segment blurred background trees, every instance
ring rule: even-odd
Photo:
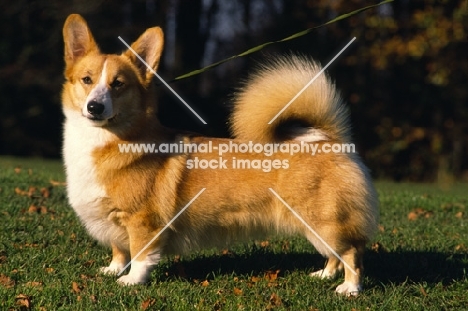
[[[254,65],[272,54],[294,52],[310,55],[325,64],[354,36],[358,38],[328,70],[349,105],[358,149],[376,177],[398,180],[431,181],[457,178],[468,180],[468,0],[398,0],[319,29],[306,36],[285,43],[272,45],[248,57],[237,59],[197,76],[171,84],[174,88],[209,123],[205,127],[176,99],[162,85],[159,89],[160,120],[168,126],[197,131],[211,136],[228,136],[229,97]],[[159,73],[166,80],[210,64],[265,42],[277,40],[304,29],[322,24],[334,17],[374,3],[362,0],[230,0],[119,0],[49,1],[17,0],[0,2],[0,154],[27,156],[60,157],[62,116],[60,105],[63,63],[62,25],[69,13],[80,13],[86,18],[103,52],[111,53],[123,51],[124,47],[117,37],[121,36],[128,42],[135,40],[146,28],[158,25],[164,29],[166,37],[165,52]]]

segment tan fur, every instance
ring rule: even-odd
[[[207,188],[172,225],[133,262],[130,273],[118,279],[123,283],[132,284],[148,281],[149,273],[162,255],[186,253],[198,249],[213,246],[224,246],[232,241],[254,239],[272,233],[300,234],[308,238],[323,255],[329,258],[328,265],[315,276],[332,277],[344,266],[268,189],[273,188],[358,274],[345,269],[345,282],[336,289],[339,293],[354,294],[362,287],[362,260],[365,244],[371,237],[377,225],[377,198],[367,170],[357,155],[325,153],[314,155],[299,153],[291,156],[277,152],[272,158],[289,161],[289,169],[274,169],[268,173],[257,169],[187,169],[187,161],[196,157],[206,159],[219,159],[217,153],[163,154],[120,153],[119,143],[148,143],[177,142],[212,143],[215,147],[230,140],[181,134],[161,126],[154,114],[152,87],[150,83],[152,76],[129,51],[119,55],[101,55],[84,20],[79,15],[70,15],[64,27],[66,76],[62,97],[64,111],[66,116],[64,152],[70,202],[92,235],[103,243],[111,245],[114,258],[110,266],[102,269],[105,273],[117,272],[147,244],[202,188]],[[298,121],[309,130],[314,126],[327,136],[326,140],[321,139],[316,143],[349,142],[348,119],[333,86],[324,75],[319,79],[270,127],[267,123],[320,69],[317,65],[302,58],[292,57],[265,68],[252,78],[238,96],[232,126],[238,143],[250,140],[261,142],[279,141],[278,130],[283,122]],[[83,116],[83,108],[94,84],[83,84],[83,76],[89,76],[96,82],[102,73],[104,65],[112,103],[112,118],[95,121]],[[158,28],[150,28],[132,46],[156,70],[162,50],[162,31]],[[222,158],[263,159],[270,159],[262,154],[224,154]],[[125,83],[117,88],[110,86],[116,79]],[[295,135],[289,134],[290,142],[297,142]]]

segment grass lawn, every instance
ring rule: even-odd
[[[100,275],[97,270],[110,262],[110,250],[99,245],[88,235],[67,203],[62,165],[57,161],[29,160],[1,157],[0,162],[0,310],[328,310],[468,310],[468,184],[457,184],[443,188],[430,184],[398,184],[382,182],[377,183],[381,205],[381,216],[379,232],[368,248],[365,259],[365,291],[355,299],[335,295],[334,289],[343,279],[322,281],[309,278],[309,273],[323,266],[324,261],[305,239],[275,236],[267,240],[236,245],[228,250],[208,250],[188,256],[166,258],[153,273],[152,282],[147,285],[124,287],[118,285],[113,277]]]

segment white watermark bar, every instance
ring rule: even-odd
[[[250,141],[245,143],[239,143],[232,141],[228,143],[219,143],[213,144],[212,140],[205,143],[187,143],[180,141],[177,143],[122,143],[118,144],[119,153],[148,153],[153,154],[157,153],[166,154],[212,153],[216,153],[219,157],[228,154],[260,154],[269,157],[275,154],[287,154],[292,155],[300,153],[309,154],[313,156],[319,154],[338,153],[356,153],[355,143],[330,143],[326,142],[318,143],[311,143],[302,141],[297,143],[267,143],[263,144]]]

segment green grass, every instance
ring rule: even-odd
[[[268,240],[236,245],[228,251],[210,250],[179,258],[166,258],[153,273],[152,282],[147,285],[124,287],[117,285],[114,277],[100,275],[97,270],[110,262],[110,251],[99,245],[87,235],[73,211],[67,204],[65,186],[55,183],[64,181],[63,169],[60,162],[10,158],[0,158],[0,310],[423,310],[468,310],[468,184],[457,184],[443,188],[429,184],[411,184],[377,183],[381,204],[380,231],[368,248],[365,259],[365,290],[358,298],[348,298],[335,295],[333,290],[343,279],[324,281],[308,278],[308,273],[323,266],[324,261],[303,238],[273,237]]]

